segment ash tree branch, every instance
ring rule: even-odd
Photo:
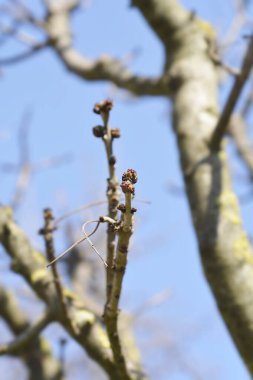
[[[29,372],[29,380],[63,380],[63,376],[61,366],[59,361],[53,357],[51,350],[47,341],[43,338],[37,337],[30,343],[26,349],[18,354],[26,365]],[[19,307],[13,294],[7,290],[0,284],[0,301],[1,305],[0,312],[0,317],[4,319],[8,326],[14,334],[18,336],[26,330],[30,328],[30,323],[23,311]]]
[[[253,177],[253,147],[246,129],[246,124],[243,118],[240,114],[235,114],[231,119],[229,126],[229,132],[233,138],[235,142],[237,149],[239,155],[245,164],[249,171],[251,177]]]
[[[48,13],[46,21],[46,30],[53,42],[53,49],[68,69],[83,79],[94,80],[109,80],[139,95],[164,95],[171,98],[173,105],[173,128],[176,134],[180,155],[180,160],[200,252],[205,274],[211,287],[221,314],[241,355],[252,376],[253,374],[253,266],[252,249],[244,229],[237,200],[232,188],[226,154],[218,139],[215,148],[220,147],[211,151],[207,143],[212,137],[218,121],[218,82],[217,69],[208,55],[208,39],[213,38],[211,26],[193,16],[192,12],[188,12],[175,0],[132,0],[132,4],[138,7],[148,23],[163,43],[166,55],[166,82],[163,75],[154,82],[149,78],[142,79],[143,88],[140,84],[140,78],[134,76],[120,66],[112,66],[115,62],[110,59],[103,59],[93,62],[80,55],[73,47],[69,22],[70,12],[64,9],[60,12],[54,10]],[[36,292],[50,301],[52,297],[34,283]],[[20,256],[18,266],[25,278],[30,278]],[[4,244],[16,259],[18,251],[12,252],[15,239]],[[87,330],[83,337],[82,345],[88,347]],[[230,109],[225,113],[228,120],[234,107],[231,100]],[[93,346],[101,364],[101,350]],[[240,87],[247,76],[244,71],[245,77],[237,77],[237,81],[241,80]],[[234,95],[233,104],[237,100],[239,93],[238,88]],[[112,359],[106,351],[106,357],[113,368]],[[0,216],[0,238],[1,236],[2,223]],[[223,128],[226,129],[227,123],[223,122]]]
[[[121,340],[119,334],[118,318],[119,312],[118,307],[121,294],[124,275],[127,263],[127,255],[129,247],[130,238],[133,231],[133,215],[136,210],[132,208],[131,202],[134,194],[134,185],[137,181],[137,175],[135,171],[130,169],[123,174],[121,188],[125,195],[125,204],[118,208],[121,210],[122,214],[121,221],[116,228],[118,238],[117,245],[113,267],[113,272],[112,285],[105,307],[104,318],[114,358],[119,370],[120,378],[123,380],[129,380],[131,379],[124,354]]]
[[[53,276],[46,268],[46,260],[41,254],[32,248],[28,240],[22,231],[13,220],[11,209],[9,208],[0,207],[0,241],[11,259],[12,265],[12,269],[23,276],[33,290],[47,305],[52,315],[53,321],[58,321],[79,344],[86,350],[87,354],[103,368],[111,380],[118,380],[118,369],[113,359],[111,352],[110,345],[107,335],[102,326],[101,322],[92,311],[86,308],[78,298],[65,288],[63,288],[63,293],[66,298],[69,313],[73,325],[77,326],[78,334],[73,330],[62,316],[62,309],[56,289]],[[135,374],[132,375],[131,380],[137,380],[146,379],[145,375]]]
[[[46,17],[44,21],[38,20],[33,16],[31,17],[28,9],[23,16],[22,21],[32,25],[44,31],[47,36],[43,42],[39,42],[32,44],[29,41],[29,50],[11,57],[4,58],[0,58],[0,66],[8,65],[17,63],[24,60],[41,51],[46,47],[50,46],[57,55],[68,70],[83,79],[91,81],[98,80],[110,81],[119,87],[127,90],[139,96],[144,95],[161,96],[167,94],[168,88],[168,78],[167,74],[155,77],[136,75],[129,70],[121,60],[105,55],[102,56],[96,60],[92,60],[79,53],[74,47],[70,22],[71,13],[78,7],[80,2],[75,0],[71,1],[43,1],[46,11]],[[17,18],[16,14],[12,12],[12,18]]]
[[[54,261],[55,257],[54,241],[53,240],[54,224],[53,226],[54,216],[52,210],[48,208],[44,210],[44,227],[40,232],[44,237],[45,246],[47,258],[48,262]],[[69,324],[69,328],[73,330],[75,334],[78,333],[75,326],[72,323],[69,313],[65,297],[63,293],[63,289],[56,263],[54,263],[51,265],[55,286],[62,309],[63,318],[65,318],[67,324]]]
[[[47,309],[35,323],[31,325],[24,331],[12,342],[5,344],[0,345],[0,355],[9,354],[15,354],[19,353],[23,350],[25,350],[28,345],[34,341],[43,330],[52,320],[52,313],[48,310]]]
[[[211,143],[211,150],[215,151],[219,150],[222,139],[228,127],[229,121],[233,111],[237,103],[243,88],[250,74],[253,64],[253,36],[251,36],[249,44],[241,67],[240,74],[236,78],[233,86],[229,95],[223,111],[219,119],[212,138]]]
[[[44,49],[50,45],[50,42],[48,41],[43,41],[45,42],[38,43],[34,45],[28,50],[13,56],[8,57],[4,58],[0,58],[0,66],[5,66],[15,64],[25,60],[33,56]]]
[[[250,174],[250,177],[253,178],[253,149],[252,142],[248,133],[247,132],[247,123],[246,119],[248,114],[249,113],[253,103],[253,88],[248,94],[242,107],[239,113],[232,116],[229,125],[229,130],[228,130],[234,141],[237,149],[237,151],[242,160],[245,164]]]
[[[173,129],[177,137],[181,165],[194,226],[198,240],[199,249],[205,274],[215,297],[219,310],[228,328],[236,346],[250,373],[253,374],[253,361],[252,357],[253,345],[253,254],[251,245],[244,229],[236,195],[232,188],[229,169],[223,145],[220,150],[211,152],[207,142],[211,140],[218,120],[218,76],[217,69],[208,55],[208,46],[207,39],[210,35],[208,25],[201,20],[191,18],[176,0],[133,0],[132,3],[139,8],[148,23],[165,44],[167,57],[167,69],[175,84],[172,88],[172,92],[167,94],[171,97],[173,109]],[[253,54],[248,57],[246,74],[240,80],[240,87],[245,80],[251,65]],[[169,44],[165,40],[170,29]],[[249,52],[252,48],[253,39],[251,39]],[[239,93],[237,89],[234,100],[238,97]],[[230,115],[230,110],[225,116]]]
[[[102,139],[105,147],[108,165],[109,177],[107,180],[108,184],[106,193],[108,202],[108,217],[114,220],[117,220],[118,209],[117,209],[120,199],[121,194],[120,193],[119,185],[116,173],[116,158],[113,152],[113,145],[114,139],[120,137],[120,129],[112,129],[108,126],[110,113],[113,106],[112,100],[107,100],[95,104],[93,111],[96,113],[101,115],[104,125],[102,126],[97,126],[93,128],[93,132],[94,136]],[[113,268],[115,256],[116,238],[116,233],[112,225],[108,223],[107,234],[107,254],[106,261],[108,265],[106,272],[106,290],[107,302],[109,301],[113,280]]]
[[[161,96],[167,94],[167,76],[154,78],[136,75],[126,68],[123,63],[119,60],[106,55],[102,56],[98,59],[93,61],[82,55],[74,48],[73,44],[71,27],[70,22],[70,16],[72,9],[62,6],[50,6],[51,2],[47,2],[47,18],[45,22],[47,34],[49,38],[52,42],[51,46],[57,55],[68,70],[85,80],[104,80],[113,82],[117,86],[128,90],[137,95],[152,95]]]

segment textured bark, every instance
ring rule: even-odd
[[[170,25],[171,31],[168,37],[169,44],[165,43],[167,58],[167,69],[170,73],[173,108],[173,127],[177,137],[182,170],[197,237],[204,270],[216,300],[218,307],[240,353],[249,370],[253,375],[253,259],[251,247],[243,227],[237,199],[232,189],[224,145],[217,154],[210,154],[209,143],[218,119],[217,97],[218,85],[216,69],[208,55],[208,41],[212,35],[211,27],[196,19],[179,7],[174,1],[152,0],[142,1],[134,0],[151,26],[161,39],[165,39]],[[173,13],[177,9],[177,16]]]
[[[22,231],[15,223],[10,209],[1,207],[0,210],[0,241],[5,248],[12,261],[12,269],[16,272],[22,275],[27,282],[36,293],[48,306],[54,316],[54,319],[63,325],[70,334],[87,352],[91,358],[92,358],[107,372],[111,379],[115,379],[116,368],[112,360],[109,342],[105,332],[94,313],[84,307],[81,301],[64,287],[63,292],[67,300],[72,323],[79,329],[79,333],[75,335],[66,323],[66,319],[62,318],[61,306],[58,299],[52,275],[46,267],[46,262],[44,257],[38,252],[31,247],[29,242]]]
[[[32,248],[28,240],[21,229],[17,225],[13,219],[12,213],[10,208],[0,207],[0,240],[11,260],[13,270],[23,276],[26,281],[35,292],[47,305],[53,315],[52,319],[59,322],[65,328],[75,341],[79,343],[86,351],[89,356],[100,365],[107,374],[111,380],[119,380],[117,365],[113,362],[109,340],[101,322],[93,312],[84,306],[82,302],[73,294],[65,288],[63,288],[63,293],[66,298],[69,314],[73,324],[76,328],[74,332],[70,327],[66,320],[62,315],[62,310],[60,302],[58,298],[51,272],[46,267],[46,262],[44,257],[37,251]],[[139,365],[127,360],[131,371],[131,380],[147,380],[146,375],[139,369]]]
[[[29,373],[29,380],[63,380],[64,377],[62,371],[61,366],[59,361],[53,357],[51,350],[47,341],[40,337],[38,337],[34,340],[20,353],[21,357],[26,365]],[[16,303],[14,295],[9,291],[8,291],[0,284],[0,300],[1,308],[0,315],[5,321],[13,333],[18,336],[28,328],[30,324],[26,316]]]
[[[68,70],[84,80],[108,80],[138,95],[161,95],[171,99],[173,107],[173,128],[177,138],[182,170],[204,270],[222,316],[249,371],[253,376],[253,262],[252,249],[243,227],[237,199],[232,189],[224,143],[218,152],[211,152],[210,142],[219,118],[218,103],[218,87],[217,70],[209,54],[210,43],[215,43],[215,33],[211,25],[197,18],[193,12],[186,11],[177,0],[132,0],[132,5],[138,8],[163,45],[166,57],[164,69],[159,78],[140,77],[131,73],[117,60],[105,56],[93,62],[80,54],[73,46],[70,23],[70,14],[74,7],[61,6],[66,2],[51,2],[47,0],[48,12],[44,25],[51,47]],[[15,225],[5,210],[0,217],[0,239],[13,260],[13,268],[24,276],[41,299],[57,311],[59,307],[52,279],[42,268],[41,258],[37,253],[27,248],[27,242],[17,233]],[[95,315],[83,310],[84,315],[82,321],[82,335],[74,337],[106,371],[114,379],[115,369],[109,350],[108,337],[101,338],[100,325],[94,322]],[[73,318],[78,320],[77,311],[73,306]],[[49,5],[55,3],[55,8]]]

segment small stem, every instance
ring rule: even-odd
[[[50,310],[46,310],[41,316],[34,324],[30,326],[14,340],[14,341],[7,344],[4,344],[0,346],[0,355],[8,354],[12,354],[16,353],[20,351],[21,352],[25,350],[27,345],[38,336],[41,331],[52,321],[52,314]]]
[[[115,361],[117,363],[122,379],[130,379],[128,372],[119,337],[118,330],[118,319],[119,311],[118,306],[122,288],[123,279],[127,263],[127,254],[129,245],[129,241],[132,233],[132,229],[133,217],[131,205],[132,193],[125,193],[125,208],[122,214],[121,225],[118,231],[118,242],[116,252],[115,263],[113,269],[113,275],[114,275],[109,299],[105,307],[105,311],[104,315],[106,327],[111,345]]]
[[[80,207],[74,209],[70,211],[65,213],[59,217],[59,218],[55,220],[54,224],[54,228],[57,228],[62,221],[71,216],[75,214],[85,210],[91,208],[95,206],[103,205],[104,204],[108,202],[105,200],[97,200],[99,201],[92,202],[88,204],[86,204]]]
[[[109,174],[107,190],[106,194],[108,202],[108,216],[116,221],[118,212],[117,207],[119,203],[120,199],[120,192],[118,180],[116,174],[116,159],[113,153],[113,142],[114,138],[120,136],[120,131],[117,129],[110,129],[109,124],[109,118],[111,109],[113,105],[111,100],[107,100],[95,104],[94,108],[94,112],[101,115],[103,122],[103,132],[101,135],[105,148],[108,165],[108,170]],[[116,242],[115,243],[116,235],[114,229],[112,225],[108,224],[107,235],[107,254],[106,261],[108,265],[106,272],[106,291],[107,303],[110,297],[113,279],[113,265],[115,256]]]
[[[108,265],[96,248],[95,246],[89,238],[89,237],[85,230],[86,225],[92,223],[96,222],[97,224],[96,229],[97,229],[101,221],[99,220],[94,220],[90,221],[87,221],[87,222],[83,224],[82,229],[85,236],[85,239],[88,241],[92,248],[99,257],[107,269]]]
[[[72,321],[69,315],[65,297],[64,296],[60,278],[56,264],[55,253],[53,238],[53,230],[54,232],[53,223],[54,217],[51,209],[48,208],[44,210],[44,227],[41,232],[44,237],[46,252],[47,258],[51,265],[52,271],[53,276],[56,289],[62,309],[63,314],[63,318],[66,320],[74,334],[78,333],[75,326],[73,326]]]
[[[47,267],[49,267],[55,263],[60,259],[63,257],[74,248],[82,242],[86,240],[88,236],[89,237],[92,236],[97,230],[99,226],[99,223],[97,223],[97,224],[93,231],[89,234],[85,234],[85,236],[81,238],[74,243],[62,253],[57,257],[52,260],[52,261],[48,263]],[[54,225],[55,227],[55,224]]]

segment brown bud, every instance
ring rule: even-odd
[[[52,212],[51,208],[46,208],[44,210],[43,209],[44,219],[51,220],[55,219],[54,218],[53,212]]]
[[[136,208],[131,208],[131,214],[133,214],[138,210]]]
[[[112,166],[116,164],[116,157],[112,155],[109,157],[109,165]]]
[[[116,128],[112,128],[111,130],[111,134],[112,138],[119,138],[121,136],[121,132],[120,129]]]
[[[117,208],[117,209],[123,213],[126,211],[126,208],[124,204],[119,204]]]
[[[127,171],[123,173],[122,180],[123,181],[131,181],[132,184],[135,184],[137,181],[138,180],[137,173],[136,171],[132,169],[128,169]]]
[[[134,187],[131,181],[127,180],[125,182],[124,180],[121,184],[121,188],[124,194],[125,193],[130,193],[134,195],[135,191]]]
[[[93,128],[93,134],[95,137],[102,138],[104,136],[105,132],[105,128],[102,126],[96,126],[94,127]]]
[[[113,105],[113,103],[111,99],[106,99],[106,100],[96,103],[93,109],[93,112],[97,114],[106,113],[107,113],[112,109]]]

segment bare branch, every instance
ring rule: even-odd
[[[31,178],[32,173],[32,169],[30,161],[30,156],[28,140],[28,134],[31,122],[31,110],[27,110],[24,114],[22,118],[20,123],[18,136],[19,156],[19,163],[20,171],[17,179],[16,188],[12,199],[10,203],[15,210],[18,207],[27,189]]]
[[[0,346],[0,355],[17,353],[26,348],[26,346],[30,344],[34,339],[38,337],[39,333],[52,321],[52,314],[48,309],[47,311],[43,313],[39,319],[32,325],[30,326],[13,341],[13,342],[6,344]]]
[[[87,351],[88,355],[98,363],[108,374],[111,378],[116,380],[117,369],[113,361],[110,350],[110,345],[107,337],[100,323],[93,312],[84,307],[81,301],[69,291],[65,287],[63,291],[67,300],[73,324],[79,329],[80,333],[75,335],[62,316],[62,310],[55,287],[54,281],[52,275],[46,268],[46,262],[44,257],[30,246],[29,242],[22,231],[21,231],[13,220],[11,209],[0,207],[0,241],[5,248],[12,261],[12,266],[13,270],[21,274],[31,287],[41,299],[45,301],[55,319],[59,321],[77,342]]]
[[[54,358],[48,343],[44,338],[38,337],[33,340],[33,341],[25,350],[21,352],[21,357],[24,361],[30,374],[29,380],[63,380],[62,371],[61,366],[57,359]],[[5,321],[11,330],[16,335],[20,335],[27,329],[30,327],[30,323],[27,317],[17,304],[14,295],[9,291],[7,291],[0,283],[0,302],[1,306],[0,311],[0,315]]]
[[[93,111],[98,114],[100,114],[103,121],[104,126],[97,126],[93,128],[93,133],[95,137],[101,138],[104,144],[108,166],[109,177],[107,180],[107,193],[106,191],[108,206],[108,217],[116,221],[118,212],[117,208],[119,203],[121,194],[120,193],[119,184],[116,173],[116,158],[113,152],[113,145],[114,139],[120,137],[120,129],[111,129],[108,124],[109,120],[110,112],[113,106],[112,100],[107,99],[107,100],[95,104]],[[107,232],[107,252],[106,261],[108,265],[106,272],[106,288],[107,302],[109,302],[113,280],[113,265],[115,257],[116,240],[116,234],[113,227],[109,222]]]
[[[250,173],[250,176],[253,177],[253,146],[250,140],[246,130],[246,125],[244,121],[242,116],[240,114],[236,115],[235,113],[231,119],[229,126],[229,133],[231,134],[234,139],[238,152],[242,159],[245,163]]]
[[[54,227],[55,228],[57,228],[62,221],[71,216],[75,214],[90,208],[104,204],[108,203],[107,202],[106,200],[98,200],[77,208],[65,213],[61,216],[55,220]]]
[[[101,288],[101,273],[103,269],[98,261],[93,259],[87,250],[79,245],[77,245],[72,250],[72,254],[66,257],[64,261],[70,281],[71,281],[75,294],[87,305],[95,312],[97,316],[101,316],[103,307],[104,297],[104,289]],[[71,223],[67,223],[64,229],[64,236],[66,237],[68,245],[69,245],[76,240],[73,226]],[[102,239],[101,234],[98,238],[98,242]]]
[[[219,66],[230,74],[236,77],[236,76],[240,75],[240,71],[238,69],[231,66],[222,61],[222,60],[218,52],[216,47],[214,48],[213,49],[212,44],[210,44],[210,48],[208,52],[210,57],[215,64],[215,65]]]
[[[22,4],[21,11],[22,15],[21,20],[43,29],[48,34],[48,38],[43,42],[32,44],[30,40],[28,41],[31,49],[15,56],[0,59],[0,66],[14,64],[24,60],[30,57],[34,54],[49,46],[55,51],[67,69],[83,79],[88,80],[100,80],[111,81],[117,86],[125,89],[137,95],[150,95],[157,96],[166,95],[168,91],[168,76],[167,75],[151,78],[153,77],[135,75],[125,66],[124,61],[106,55],[102,56],[96,60],[92,60],[82,55],[73,47],[72,34],[70,23],[70,15],[81,3],[75,0],[65,1],[55,1],[45,0],[44,2],[47,12],[47,18],[43,22],[39,20]],[[19,38],[23,43],[28,38],[14,28],[9,28],[13,33],[14,38]],[[8,11],[14,20],[18,19],[18,10]]]
[[[241,73],[236,78],[233,86],[229,95],[223,111],[218,122],[213,135],[210,146],[213,151],[218,151],[223,137],[227,129],[230,118],[238,100],[244,85],[250,73],[253,63],[253,35],[250,39],[249,45],[242,64]]]
[[[108,56],[102,56],[97,60],[93,61],[80,54],[73,46],[70,22],[70,10],[66,8],[57,6],[51,6],[48,10],[47,24],[46,28],[48,33],[49,38],[52,42],[52,47],[55,51],[67,69],[82,78],[88,80],[104,80],[111,81],[118,86],[128,90],[138,95],[164,95],[167,91],[167,79],[161,77],[153,78],[138,76],[133,74],[124,66],[120,60],[112,58]]]
[[[54,217],[51,209],[44,209],[44,227],[40,232],[44,237],[47,259],[51,264],[52,272],[57,293],[61,304],[63,317],[69,325],[70,329],[74,331],[74,334],[78,334],[77,328],[72,323],[67,306],[66,299],[64,295],[62,286],[60,278],[55,262],[55,252],[53,238],[53,231],[54,233],[53,223]]]
[[[4,58],[0,58],[0,66],[4,66],[18,63],[29,58],[35,54],[41,51],[45,48],[49,46],[49,42],[48,41],[44,41],[46,42],[39,43],[36,45],[35,45],[30,49],[29,50],[22,53],[18,54],[14,56]]]
[[[10,204],[13,209],[17,209],[20,205],[28,188],[33,174],[38,172],[49,168],[58,166],[69,162],[71,156],[67,154],[51,157],[45,160],[36,163],[32,163],[30,157],[30,151],[28,138],[29,136],[29,131],[31,123],[31,117],[32,113],[30,109],[27,109],[22,116],[18,132],[18,145],[19,161],[17,164],[7,163],[0,164],[0,170],[5,172],[12,173],[18,173],[16,185]]]
[[[67,249],[62,253],[50,262],[48,263],[47,267],[48,267],[52,265],[58,261],[58,260],[62,258],[69,252],[82,242],[86,240],[96,232],[99,226],[100,222],[101,221],[97,221],[96,220],[97,224],[91,233],[87,235],[86,233],[85,236],[79,239],[75,242]]]
[[[117,228],[118,239],[115,260],[113,269],[114,273],[110,296],[105,306],[104,316],[106,327],[111,345],[115,361],[118,367],[121,380],[129,380],[130,378],[121,343],[118,331],[118,308],[122,287],[123,279],[127,263],[127,255],[129,247],[129,243],[133,230],[133,215],[134,211],[131,204],[132,197],[134,194],[134,185],[137,181],[137,175],[135,171],[130,169],[123,174],[121,188],[125,195],[125,203],[120,209],[122,213],[121,222]]]

